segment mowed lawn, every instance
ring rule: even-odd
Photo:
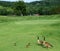
[[[10,17],[11,16],[7,17],[9,16],[0,16],[0,51],[60,51],[60,15],[54,15],[50,16],[38,16],[40,17],[36,16],[29,16],[25,17],[27,16],[23,17],[12,17],[14,16]],[[47,37],[46,38],[46,41],[52,44],[54,46],[50,48],[48,48],[48,49],[41,46],[38,46],[37,43],[37,36],[39,36],[42,41],[43,39],[42,35],[43,36]],[[29,42],[30,44],[30,45],[27,49],[26,46]],[[16,47],[15,45],[16,42]]]

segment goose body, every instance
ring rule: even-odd
[[[44,40],[43,45],[48,48],[52,47],[53,46],[49,43],[45,41]]]
[[[44,36],[43,46],[47,47],[48,48],[53,47],[50,43],[45,41],[45,37]]]

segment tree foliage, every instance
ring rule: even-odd
[[[18,15],[25,15],[26,13],[26,6],[24,2],[23,1],[19,1],[15,3],[15,8],[14,8]]]
[[[24,1],[11,2],[4,1],[0,1],[0,15],[32,15],[36,14],[45,15],[58,14],[60,13],[60,0],[42,0],[40,1],[36,1],[28,3],[22,2]]]

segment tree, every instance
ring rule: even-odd
[[[14,8],[17,15],[26,15],[26,6],[24,2],[23,1],[20,1],[16,2],[14,7],[16,8]]]
[[[49,5],[47,10],[44,11],[47,11],[49,15],[50,14],[55,14],[60,13],[60,0],[42,0],[42,1],[50,3],[49,4]],[[45,4],[45,3],[44,2],[44,4]],[[45,5],[45,7],[46,7],[46,6]],[[49,10],[48,11],[48,9],[49,9]]]

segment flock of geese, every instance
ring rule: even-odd
[[[43,38],[43,41],[38,38],[40,37],[37,37],[37,44],[43,47],[48,48],[53,47],[52,44],[51,44],[45,40],[45,37],[43,35],[44,40]],[[26,46],[27,49],[30,45],[30,44],[29,42]]]
[[[45,37],[43,35],[44,40],[43,38],[43,41],[38,38],[40,37],[37,37],[38,41],[37,39],[37,44],[47,48],[53,47],[52,44],[51,44],[45,40]]]
[[[53,47],[53,45],[46,41],[44,36],[43,35],[43,40],[40,40],[38,36],[37,39],[37,44],[40,46],[47,48]],[[27,49],[29,47],[31,43],[28,43],[26,46]],[[16,43],[14,43],[14,46],[16,46]]]

